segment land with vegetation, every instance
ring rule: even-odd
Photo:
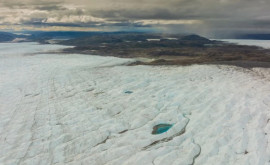
[[[2,43],[3,42],[11,42],[15,40],[23,42],[27,41],[38,42],[44,44],[57,44],[73,46],[75,47],[63,49],[62,53],[86,54],[90,55],[113,56],[123,58],[144,58],[150,60],[139,60],[131,65],[180,65],[203,64],[224,64],[235,65],[245,67],[270,67],[270,49],[265,49],[260,47],[254,46],[238,45],[215,40],[211,40],[197,35],[166,34],[152,33],[111,32],[29,32],[29,35],[18,35],[10,33],[0,33]]]

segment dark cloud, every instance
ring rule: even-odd
[[[35,7],[35,9],[39,10],[54,11],[62,10],[66,10],[67,9],[61,6],[52,5],[50,6],[51,5],[45,6],[41,6],[43,5]]]
[[[134,29],[142,27],[150,27],[154,30],[160,30],[166,32],[188,32],[197,33],[209,36],[216,36],[231,35],[237,33],[265,33],[270,32],[270,0],[179,0],[125,0],[75,0],[8,0],[0,0],[0,24],[14,24],[39,26],[44,25],[48,26],[85,27],[100,27],[105,26],[109,28],[110,26],[114,27],[134,27]]]

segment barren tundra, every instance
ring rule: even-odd
[[[46,51],[55,50],[67,47],[56,45],[40,45],[36,43],[1,43],[0,49],[0,164],[9,165],[20,164],[24,165],[73,164],[97,165],[106,164],[133,164],[144,165],[153,164],[157,165],[172,164],[178,165],[205,164],[210,165],[214,164],[261,165],[270,164],[270,68],[260,68],[246,69],[234,66],[218,65],[164,66],[126,66],[135,59],[123,59],[112,57],[91,56],[74,54],[46,54]],[[154,134],[152,129],[161,124],[172,126],[160,134]]]

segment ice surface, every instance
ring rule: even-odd
[[[51,45],[42,45],[37,43],[31,42],[24,42],[20,43],[0,43],[0,58],[2,58],[6,56],[10,56],[9,57],[13,56],[17,57],[19,55],[32,55],[36,53],[47,52],[54,50],[59,50],[64,48],[73,47],[71,46]]]
[[[19,164],[27,165],[70,164],[98,165],[103,164],[136,164],[140,165],[157,164],[173,164],[177,165],[198,164],[217,165],[215,164],[260,165],[269,164],[270,154],[270,147],[268,142],[270,138],[270,100],[269,69],[256,68],[251,70],[229,66],[197,65],[183,67],[163,66],[124,66],[123,64],[133,61],[129,59],[122,59],[111,57],[105,57],[81,55],[55,55],[49,54],[26,56],[28,54],[42,50],[63,48],[55,45],[39,45],[32,43],[22,43],[14,44],[0,44],[0,164],[8,165]],[[153,127],[162,123],[174,124],[166,133],[156,135],[152,134]],[[125,91],[133,91],[127,95]]]
[[[268,49],[270,48],[270,40],[256,40],[240,39],[221,39],[221,41],[229,42],[231,43],[235,43],[241,45],[256,46],[262,47]],[[219,38],[218,40],[220,40]]]

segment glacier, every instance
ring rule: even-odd
[[[270,164],[270,68],[258,68],[248,69],[223,65],[162,66],[126,66],[135,59],[129,59],[73,54],[51,54],[47,51],[63,49],[66,46],[54,45],[42,45],[35,43],[0,43],[0,164],[7,165],[46,165],[51,164],[60,165],[64,164],[73,165],[77,164],[90,165],[108,165],[131,164],[144,165],[152,164],[159,165],[170,164],[174,165],[213,164],[261,165]],[[153,127],[163,123],[171,124],[172,128],[161,134],[152,134]]]
[[[240,45],[255,46],[265,48],[265,49],[269,49],[270,47],[270,41],[268,40],[260,40],[244,39],[216,39],[218,40],[226,42]]]

